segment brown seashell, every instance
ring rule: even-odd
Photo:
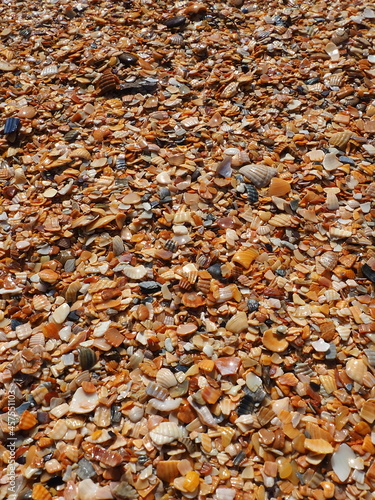
[[[245,250],[239,250],[234,254],[232,258],[232,262],[235,262],[241,265],[244,269],[249,269],[252,262],[256,259],[259,254],[257,250],[254,248],[249,248]]]
[[[348,376],[348,377],[362,385],[363,379],[367,371],[366,365],[363,359],[350,358],[347,362],[345,367],[345,371]]]
[[[42,332],[38,332],[38,333],[33,334],[30,338],[28,346],[31,349],[38,347],[42,347],[42,349],[45,345],[45,338],[43,333]]]
[[[240,311],[231,318],[229,320],[226,325],[226,329],[231,332],[234,333],[240,333],[248,328],[248,320],[247,315],[244,311]]]
[[[215,389],[209,385],[206,385],[200,392],[203,399],[209,404],[215,404],[218,400],[220,397],[222,393],[222,391],[218,389]]]
[[[275,196],[282,197],[289,193],[291,190],[291,186],[289,182],[285,180],[278,177],[274,177],[273,179],[272,177],[271,183],[268,189],[268,196]]]
[[[228,99],[235,96],[237,93],[239,84],[236,82],[230,82],[223,90],[220,95],[220,98],[224,99]]]
[[[170,483],[177,477],[180,476],[180,472],[178,468],[180,461],[178,460],[162,460],[157,463],[156,468],[156,476],[163,481]]]
[[[69,153],[69,156],[72,158],[77,158],[85,160],[87,160],[87,161],[91,159],[91,155],[89,151],[87,149],[83,148],[77,148]]]
[[[115,347],[119,347],[123,342],[125,339],[125,335],[122,334],[117,328],[111,327],[105,332],[104,336],[105,340],[111,345]]]
[[[202,296],[195,292],[192,292],[188,293],[184,293],[182,296],[182,302],[186,307],[193,308],[198,308],[204,305],[205,304],[205,300]]]
[[[35,415],[27,410],[22,413],[22,414],[19,421],[18,428],[21,430],[28,430],[32,428],[36,425],[37,425],[38,421]]]
[[[326,269],[333,270],[336,266],[338,261],[338,257],[337,253],[329,251],[321,255],[318,259],[321,265]]]
[[[290,227],[292,224],[292,216],[288,214],[278,214],[274,216],[267,222],[272,226],[275,227]]]
[[[304,444],[305,448],[308,450],[318,454],[329,454],[334,452],[334,449],[331,444],[327,441],[323,439],[305,439]]]
[[[76,300],[78,291],[80,290],[82,286],[81,282],[77,281],[75,281],[68,286],[65,292],[65,298],[68,303],[74,303]]]
[[[33,302],[33,308],[37,311],[49,311],[52,307],[51,303],[48,298],[44,295],[35,295],[34,294],[32,304]]]
[[[374,423],[375,419],[375,400],[367,400],[363,405],[360,412],[360,416],[367,422],[372,425]]]
[[[335,133],[330,137],[329,142],[332,145],[337,147],[342,150],[345,150],[346,147],[353,134],[352,132],[347,130],[348,131],[344,131]]]
[[[46,488],[42,484],[38,483],[33,485],[32,495],[32,499],[35,500],[52,500],[52,496]]]
[[[239,169],[239,172],[252,182],[257,188],[261,188],[267,186],[270,182],[273,177],[277,174],[277,170],[273,168],[266,165],[260,164],[250,164],[246,165]]]
[[[88,394],[96,392],[96,387],[92,382],[84,380],[81,385],[82,389]]]
[[[99,79],[97,82],[97,93],[99,96],[116,90],[119,86],[120,82],[119,78],[115,75],[114,75],[110,69],[107,69]]]
[[[80,349],[79,347],[79,361],[81,366],[83,370],[88,370],[94,366],[97,362],[97,358],[95,352],[90,348],[85,347],[81,347]]]
[[[38,274],[41,280],[47,283],[53,284],[54,283],[59,280],[59,274],[51,269],[42,269]]]
[[[113,251],[115,256],[121,255],[125,250],[125,247],[122,239],[119,235],[115,235],[112,241],[112,243]]]

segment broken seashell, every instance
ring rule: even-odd
[[[273,329],[269,329],[264,332],[262,340],[264,346],[268,349],[273,352],[282,352],[288,348],[289,344],[287,340],[280,335],[278,335]]]
[[[161,386],[167,389],[168,389],[177,385],[177,380],[174,374],[167,368],[161,368],[158,372],[156,376],[156,382]]]
[[[239,311],[238,313],[231,318],[229,320],[226,325],[226,329],[231,332],[234,333],[240,333],[246,329],[248,328],[248,323],[247,314],[243,311]]]
[[[239,264],[246,269],[249,269],[251,264],[258,256],[258,251],[254,248],[248,248],[250,249],[243,250],[239,250],[234,254],[231,261]]]
[[[150,431],[149,435],[151,439],[155,444],[160,446],[171,443],[176,440],[186,437],[186,431],[183,427],[179,426],[174,422],[162,422]]]
[[[344,131],[335,133],[330,137],[329,142],[332,145],[337,147],[342,150],[345,150],[346,147],[353,134],[351,131]]]
[[[80,414],[89,413],[95,409],[99,402],[99,398],[97,392],[89,394],[84,391],[82,387],[81,387],[76,390],[73,396],[70,405],[70,412]]]
[[[367,372],[367,370],[366,365],[362,359],[351,358],[347,362],[345,367],[345,371],[348,376],[349,377],[353,380],[361,384],[363,383],[363,379]]]
[[[128,277],[135,280],[139,280],[143,279],[146,275],[148,271],[147,268],[142,265],[137,266],[133,266],[127,265],[128,266],[124,266],[123,271],[124,275]]]

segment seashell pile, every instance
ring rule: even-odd
[[[69,500],[295,500],[300,499],[373,500],[375,487],[375,179],[375,54],[375,7],[369,3],[332,0],[329,4],[293,0],[255,3],[233,0],[216,2],[149,0],[135,2],[1,1],[0,54],[0,395],[0,499]]]

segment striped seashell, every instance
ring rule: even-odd
[[[102,75],[99,79],[96,84],[97,88],[97,95],[101,96],[107,93],[117,90],[119,87],[120,82],[119,78],[115,75],[114,75],[110,69],[107,69]]]
[[[277,170],[273,168],[266,165],[260,164],[251,164],[243,166],[238,171],[245,176],[249,180],[258,188],[264,187],[268,185],[273,177],[277,174]]]
[[[330,87],[341,87],[345,77],[345,74],[343,73],[337,73],[330,76],[330,77],[326,79],[326,85]]]
[[[43,332],[39,332],[34,334],[30,337],[28,348],[32,349],[39,346],[44,347],[45,345],[45,338]]]
[[[241,294],[238,288],[235,284],[231,284],[227,286],[220,289],[217,285],[216,287],[213,291],[213,295],[215,299],[217,304],[223,303],[230,300],[234,298],[237,302],[241,300]]]
[[[224,99],[228,99],[235,96],[237,94],[238,90],[239,83],[237,82],[230,82],[223,90],[220,95],[220,98]]]
[[[25,184],[27,180],[26,177],[24,170],[21,168],[16,168],[14,171],[14,178],[15,184],[19,184],[20,185]]]
[[[136,266],[132,266],[128,265],[123,268],[123,272],[126,277],[136,280],[140,280],[144,277],[145,277],[148,271],[148,269],[142,265]]]
[[[247,329],[248,327],[248,322],[247,315],[244,311],[240,311],[231,318],[229,320],[226,324],[226,329],[231,332],[234,333],[239,333]]]
[[[163,401],[168,397],[169,393],[167,389],[158,384],[154,382],[150,382],[147,387],[146,390],[146,394],[150,396],[152,396],[162,401]]]
[[[44,67],[40,74],[41,77],[50,77],[58,73],[58,66],[54,64]]]
[[[165,412],[170,412],[175,410],[178,409],[181,404],[182,400],[181,398],[171,399],[173,398],[167,398],[166,400],[162,401],[158,399],[154,398],[153,398],[149,401],[149,405],[153,408],[158,411]]]
[[[182,206],[178,208],[174,216],[173,223],[176,224],[182,224],[186,222],[192,222],[191,216],[191,212],[189,209],[187,212],[185,204],[184,206],[183,204]]]
[[[40,483],[38,483],[33,485],[32,494],[32,499],[35,500],[49,500],[53,499],[51,494],[45,486]],[[60,465],[60,469],[57,470],[61,470],[61,466]]]
[[[156,476],[163,481],[170,483],[177,477],[181,475],[178,467],[180,463],[180,460],[162,460],[157,463],[156,468]]]
[[[61,420],[57,420],[53,427],[50,431],[46,433],[47,436],[54,440],[59,440],[63,439],[65,435],[68,430],[68,426],[64,420],[60,419]]]
[[[308,363],[297,363],[294,370],[295,374],[304,375],[310,377],[314,376],[315,374],[315,372],[313,371]]]
[[[73,463],[77,463],[81,453],[77,447],[72,445],[67,445],[64,449],[64,455]]]
[[[271,232],[271,228],[267,225],[268,226],[262,225],[257,228],[256,233],[262,236],[269,234]]]
[[[373,349],[365,349],[364,351],[366,355],[368,363],[370,366],[375,367],[375,350]]]
[[[349,238],[352,234],[352,232],[348,230],[342,229],[336,227],[332,227],[332,225],[329,229],[329,233],[332,238],[342,239],[343,238]]]
[[[259,254],[257,250],[254,248],[249,248],[245,250],[239,250],[234,254],[231,261],[240,264],[243,268],[248,269],[249,269],[252,262],[257,258]]]
[[[178,426],[175,422],[162,422],[150,431],[149,435],[151,439],[156,445],[160,446],[171,443],[176,440],[186,437],[186,430],[182,427]]]
[[[341,298],[339,293],[335,290],[327,290],[324,295],[325,295],[326,299],[327,302],[331,302],[337,300],[338,300]]]
[[[199,124],[199,118],[195,116],[191,116],[182,120],[181,123],[183,127],[190,128],[195,126]]]
[[[333,393],[333,392],[337,390],[337,385],[334,377],[330,375],[321,375],[319,378],[325,390],[328,395]]]
[[[188,263],[190,264],[186,264],[182,269],[183,272],[187,279],[188,279],[189,283],[194,284],[196,281],[198,277],[198,270],[194,264],[192,263]]]
[[[116,288],[117,284],[115,281],[108,279],[101,279],[98,281],[93,283],[89,285],[88,291],[91,295],[92,294],[105,290]]]
[[[327,251],[318,258],[319,261],[322,266],[326,269],[332,270],[336,267],[338,260],[338,256],[335,252]]]
[[[308,91],[311,92],[316,93],[320,93],[325,90],[325,86],[321,83],[314,83],[316,84],[308,85],[307,84]]]
[[[372,197],[370,198],[375,198],[375,182],[371,182],[366,188],[365,192],[365,196]]]
[[[9,179],[13,177],[14,177],[15,171],[16,170],[12,167],[6,166],[5,167],[0,169],[0,179],[5,180]]]
[[[72,158],[77,158],[85,160],[89,160],[91,159],[91,155],[89,151],[87,149],[83,148],[77,148],[69,153],[69,156]]]
[[[277,214],[268,221],[269,225],[273,226],[274,227],[290,227],[292,224],[292,216],[288,214]]]
[[[168,389],[177,385],[177,380],[174,374],[167,368],[161,368],[158,372],[156,376],[156,383],[160,386],[164,388]]]
[[[188,400],[189,404],[193,407],[198,416],[199,420],[206,426],[216,428],[217,426],[217,422],[215,418],[208,407],[209,406],[204,406],[199,404],[195,402],[191,395],[190,397],[189,395]]]
[[[91,348],[85,347],[80,347],[79,350],[79,361],[81,366],[83,370],[89,370],[97,363],[97,359],[95,351],[94,352]]]
[[[125,247],[122,239],[119,235],[115,235],[112,241],[112,245],[113,251],[115,256],[121,255],[125,250]]]
[[[336,329],[340,337],[343,341],[347,341],[349,339],[351,332],[351,327],[347,326],[337,326]]]
[[[184,37],[179,34],[175,34],[171,36],[169,40],[170,44],[173,45],[182,46],[184,43]]]
[[[330,137],[329,142],[332,145],[337,147],[342,150],[345,150],[346,147],[353,134],[351,131],[344,131],[335,133]]]
[[[70,283],[65,292],[65,298],[68,303],[73,303],[76,301],[77,295],[82,286],[82,283],[78,281],[74,281],[73,283]]]

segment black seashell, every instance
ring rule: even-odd
[[[255,203],[258,202],[259,198],[257,189],[256,188],[253,184],[246,184],[246,188],[248,197],[248,201],[251,203]]]
[[[177,16],[169,18],[163,21],[163,24],[168,28],[174,28],[182,26],[186,23],[187,18],[185,16],[179,15],[181,16]]]
[[[248,311],[251,312],[257,311],[259,307],[259,302],[257,300],[253,299],[249,299],[247,303],[248,307]]]
[[[207,271],[211,274],[212,278],[213,278],[220,281],[224,279],[223,278],[221,271],[221,265],[220,263],[216,263],[207,268]]]
[[[158,292],[161,288],[161,284],[155,281],[144,281],[139,283],[140,288],[143,293],[150,294]]]
[[[235,467],[239,466],[244,459],[246,459],[246,455],[244,451],[241,450],[234,458],[233,461],[233,466]]]
[[[12,117],[6,119],[3,132],[5,135],[14,133],[19,131],[21,123],[19,118]]]
[[[72,129],[64,135],[64,140],[68,142],[73,142],[77,139],[79,135],[79,131],[78,130]]]
[[[375,271],[371,269],[371,268],[368,264],[364,264],[362,267],[362,272],[364,276],[372,282],[375,283]]]
[[[164,245],[164,248],[169,251],[174,252],[175,252],[178,246],[176,242],[177,241],[171,240],[167,240]]]
[[[137,61],[137,57],[131,53],[125,52],[118,56],[119,59],[123,65],[128,66],[135,65]]]
[[[95,352],[90,348],[85,347],[81,347],[80,349],[79,347],[79,362],[83,370],[88,370],[94,366],[97,362],[97,358]]]
[[[239,416],[248,414],[253,413],[253,412],[255,408],[255,404],[252,397],[250,395],[246,394],[240,401],[240,402],[237,409],[237,413]]]

